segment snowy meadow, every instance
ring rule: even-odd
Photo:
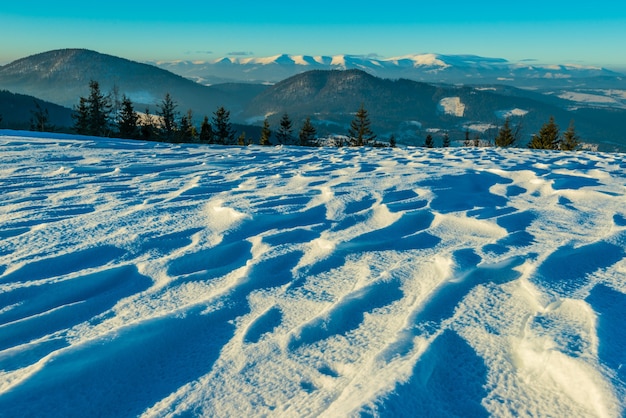
[[[463,148],[354,149],[180,145],[97,138],[21,136],[6,131],[0,135],[0,417],[264,416],[309,417],[378,416],[621,417],[626,407],[626,160],[623,154]]]

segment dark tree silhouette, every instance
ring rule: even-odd
[[[351,124],[348,135],[350,144],[350,146],[361,146],[368,145],[376,139],[376,135],[371,131],[371,123],[367,112],[362,104]]]

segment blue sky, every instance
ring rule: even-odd
[[[318,0],[304,3],[281,1],[180,2],[155,0],[150,2],[111,0],[104,2],[87,2],[83,0],[22,0],[0,5],[0,64],[32,54],[58,48],[87,48],[140,61],[181,59],[208,60],[239,53],[266,56],[283,53],[315,55],[354,54],[377,54],[384,57],[431,52],[446,54],[472,54],[513,60],[533,59],[543,63],[577,63],[626,70],[626,6],[623,1],[569,2],[527,1],[398,1],[378,2]]]

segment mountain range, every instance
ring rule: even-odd
[[[229,82],[264,82],[274,83],[300,73],[312,70],[337,70],[358,69],[381,78],[399,79],[401,78],[432,83],[461,84],[474,84],[495,83],[513,85],[519,87],[550,88],[583,87],[591,83],[598,88],[626,88],[626,78],[623,74],[600,67],[586,66],[572,64],[564,65],[545,65],[532,62],[510,62],[501,58],[492,58],[468,55],[417,54],[391,58],[351,55],[319,56],[295,55],[282,54],[269,57],[226,57],[211,61],[156,61],[150,62],[161,68],[205,84]]]
[[[345,134],[356,111],[362,104],[369,111],[373,128],[383,141],[393,133],[400,143],[421,145],[427,132],[433,134],[436,142],[441,141],[440,132],[448,132],[453,140],[460,144],[466,131],[478,132],[483,139],[493,139],[496,127],[501,125],[506,117],[511,117],[514,124],[521,124],[524,143],[552,115],[563,129],[573,120],[583,140],[605,151],[626,151],[626,90],[618,88],[624,78],[607,70],[561,66],[560,71],[570,71],[569,82],[586,83],[585,88],[557,89],[522,89],[501,83],[465,84],[423,82],[404,78],[384,78],[372,74],[371,68],[347,69],[359,61],[341,57],[294,57],[285,55],[266,60],[253,59],[225,60],[215,63],[213,68],[253,65],[266,71],[274,70],[278,77],[282,68],[298,65],[308,68],[335,64],[344,70],[313,69],[289,76],[276,83],[224,83],[207,86],[150,64],[140,63],[88,50],[66,49],[37,54],[0,67],[0,89],[33,96],[68,108],[78,104],[79,96],[87,96],[89,80],[98,80],[105,91],[129,96],[139,112],[149,107],[154,113],[166,93],[170,93],[181,114],[192,109],[197,121],[205,115],[211,116],[219,105],[230,109],[232,122],[256,126],[248,128],[247,133],[256,132],[263,119],[268,118],[272,127],[277,127],[282,114],[288,113],[294,124],[295,134],[305,117],[310,117],[320,135]],[[432,74],[442,76],[472,64],[476,72],[488,73],[496,67],[512,67],[503,60],[465,56],[456,58],[456,67],[452,58],[432,55],[384,64],[391,68],[431,68]],[[614,84],[611,89],[600,86],[610,82]],[[372,67],[377,60],[368,59]],[[568,80],[553,76],[553,80]]]

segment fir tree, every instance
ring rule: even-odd
[[[292,136],[292,123],[287,113],[284,113],[281,119],[279,128],[275,135],[277,140],[279,144],[283,145],[289,144],[291,140]]]
[[[466,129],[465,132],[464,145],[465,147],[469,147],[473,145],[473,143],[470,138],[470,133],[468,129]]]
[[[299,135],[300,145],[303,146],[315,146],[315,140],[317,133],[315,128],[312,124],[309,117],[307,117],[300,131]]]
[[[394,148],[395,148],[397,144],[396,145],[396,140],[394,135],[392,134],[389,139],[389,147]]]
[[[509,118],[506,118],[503,126],[499,130],[497,135],[495,139],[495,146],[500,147],[507,147],[511,146],[516,142],[516,138],[510,126]]]
[[[242,132],[239,136],[237,140],[237,145],[241,146],[245,146],[246,144],[246,136],[245,132]]]
[[[578,136],[575,131],[574,121],[572,120],[569,125],[568,129],[563,133],[563,138],[560,144],[560,149],[566,151],[572,151],[576,150],[579,146],[580,141]]]
[[[213,131],[211,125],[207,116],[205,116],[202,122],[200,132],[199,139],[201,143],[212,144],[214,143],[214,136]]]
[[[36,101],[34,101],[35,105],[35,110],[31,112],[33,116],[31,119],[31,130],[35,131],[44,132],[53,131],[53,126],[49,124],[49,113],[47,108],[43,109],[40,104]]]
[[[192,142],[194,138],[193,131],[193,126],[191,123],[188,114],[181,117],[178,129],[176,133],[177,139],[178,142],[187,143]]]
[[[450,147],[451,143],[449,134],[446,132],[445,134],[444,132],[442,145],[445,149],[445,147]]]
[[[138,123],[139,117],[135,111],[131,100],[127,97],[123,95],[120,112],[118,116],[117,126],[119,135],[121,138],[136,139],[139,135]]]
[[[429,148],[433,148],[434,146],[434,140],[431,134],[427,134],[426,139],[425,137],[425,142],[423,146]]]
[[[215,143],[223,145],[230,145],[234,143],[235,133],[230,122],[230,112],[223,107],[219,107],[214,113],[212,124],[214,131]]]
[[[271,135],[271,132],[269,122],[267,118],[265,118],[263,126],[261,132],[261,136],[259,140],[259,144],[263,146],[267,146],[271,145],[270,139]]]
[[[177,128],[176,125],[176,109],[177,105],[172,99],[170,94],[166,93],[165,97],[161,103],[157,106],[158,108],[157,114],[160,118],[160,135],[161,139],[170,142],[174,141]]]
[[[538,134],[534,134],[531,141],[528,145],[529,148],[534,149],[558,149],[560,140],[559,139],[559,128],[556,124],[553,117],[551,116],[548,122],[543,125]]]
[[[365,109],[363,103],[351,123],[348,135],[350,143],[350,146],[361,146],[368,145],[376,139],[376,135],[374,135],[371,129],[371,123],[369,119],[368,113]]]

